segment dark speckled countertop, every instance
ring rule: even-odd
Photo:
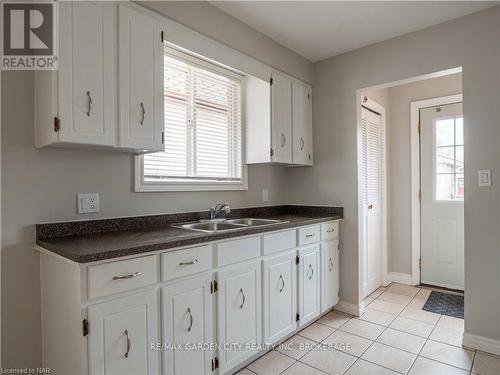
[[[231,210],[230,218],[241,217],[253,217],[275,219],[288,222],[264,226],[244,227],[237,230],[214,233],[208,233],[172,227],[175,223],[200,220],[207,217],[207,212],[160,215],[136,217],[60,223],[42,224],[37,224],[37,245],[41,247],[78,263],[86,263],[161,250],[167,251],[178,247],[267,232],[294,227],[308,225],[343,218],[342,208],[336,207],[301,206],[275,206],[269,207]]]

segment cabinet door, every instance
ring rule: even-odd
[[[218,282],[219,286],[218,299],[218,335],[220,347],[220,373],[225,373],[256,353],[245,345],[261,344],[262,335],[261,330],[261,270],[260,261],[255,261],[245,265],[233,267],[229,269],[218,272]],[[226,347],[233,344],[242,345],[242,347]]]
[[[164,130],[163,115],[163,47],[160,24],[154,19],[127,7],[119,5],[119,101],[120,105],[119,120],[119,143],[120,147],[142,150],[163,151],[162,134]]]
[[[296,321],[297,305],[296,298],[297,294],[296,285],[296,274],[297,266],[295,261],[296,255],[296,251],[263,260],[264,284],[263,308],[264,314],[264,342],[271,344],[275,343],[288,334],[295,330],[297,324]]]
[[[210,274],[187,281],[178,283],[165,287],[162,292],[163,300],[163,326],[164,338],[163,342],[179,346],[179,349],[164,351],[164,360],[165,374],[185,375],[196,374],[206,374],[211,373],[211,361],[213,357],[212,352],[208,350],[189,350],[185,345],[200,343],[213,343],[213,297],[210,292],[211,274]]]
[[[93,375],[117,375],[158,374],[158,352],[150,349],[150,344],[158,342],[157,299],[157,292],[154,290],[133,295],[88,307],[89,333],[88,349],[89,353],[89,373]]]
[[[299,313],[300,318],[299,322],[299,326],[301,326],[315,318],[320,314],[320,258],[320,248],[319,243],[311,246],[299,249]]]
[[[60,2],[60,55],[58,79],[58,88],[59,114],[61,125],[59,132],[59,141],[78,144],[101,145],[111,146],[115,144],[116,111],[116,85],[115,81],[116,67],[116,28],[115,5],[110,2],[92,1]]]
[[[292,122],[293,144],[292,150],[293,164],[300,165],[312,165],[312,111],[311,88],[300,82],[296,81],[292,81]]]
[[[338,272],[339,268],[338,263],[339,259],[338,240],[333,240],[329,241],[325,241],[321,243],[321,267],[322,271],[321,276],[321,311],[322,313],[332,308],[338,301],[339,274]]]
[[[272,72],[271,99],[271,138],[273,154],[272,161],[282,163],[292,163],[292,133],[291,110],[291,79],[288,78],[278,73]]]

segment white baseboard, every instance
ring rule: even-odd
[[[500,341],[493,339],[487,337],[464,333],[463,337],[463,341],[462,343],[464,347],[468,347],[473,349],[477,349],[485,352],[490,353],[497,355],[500,355]]]
[[[388,274],[387,278],[389,282],[394,282],[406,285],[413,285],[412,280],[412,275],[410,274],[400,273],[396,272],[392,272]]]
[[[364,313],[365,307],[364,301],[362,301],[359,305],[348,303],[344,301],[340,301],[334,306],[334,310],[335,310],[356,316],[360,316]]]

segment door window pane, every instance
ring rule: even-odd
[[[435,199],[445,201],[458,201],[463,200],[464,194],[464,157],[463,134],[463,117],[453,117],[449,118],[439,119],[435,121],[435,159]]]

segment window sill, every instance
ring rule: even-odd
[[[141,183],[135,186],[135,192],[182,192],[205,191],[237,191],[248,190],[248,185],[245,180],[245,182],[233,183],[206,183],[198,182],[187,184],[172,183],[154,184],[143,184]]]

